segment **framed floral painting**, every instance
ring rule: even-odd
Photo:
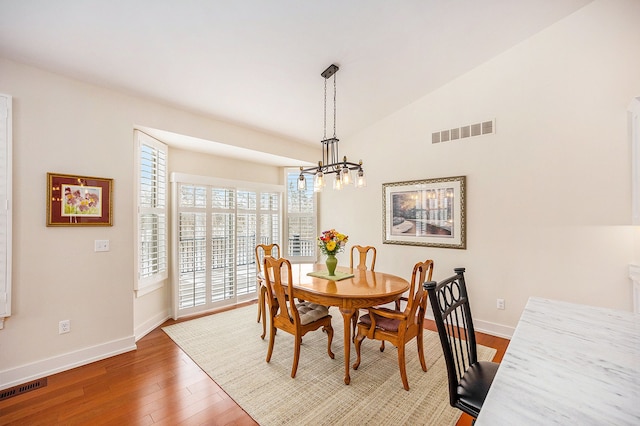
[[[47,173],[47,226],[112,226],[112,201],[113,179],[51,173]]]
[[[452,177],[389,183],[383,184],[383,243],[462,249],[466,249],[466,207],[465,202],[466,180],[465,176]]]

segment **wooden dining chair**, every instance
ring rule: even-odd
[[[367,270],[374,271],[377,252],[375,246],[369,246],[353,245],[350,252],[350,268],[354,268],[361,270]],[[357,320],[359,317],[359,310],[356,309],[352,318],[352,334],[355,340],[355,335]],[[358,260],[357,264],[353,261],[357,258]],[[370,259],[370,264],[366,263],[368,259]]]
[[[374,271],[376,259],[376,248],[373,246],[366,246],[354,245],[351,249],[350,264],[350,268],[354,268],[354,259],[356,254],[358,254],[358,263],[355,267],[361,270],[367,270]],[[366,264],[369,257],[371,260],[370,265]],[[368,254],[371,253],[371,256]]]
[[[355,341],[357,359],[352,368],[357,369],[361,361],[361,349],[362,341],[366,338],[390,342],[397,348],[399,369],[404,389],[408,391],[409,387],[406,371],[405,352],[405,345],[414,338],[416,339],[419,360],[423,371],[427,371],[424,355],[423,340],[423,329],[427,298],[427,294],[422,285],[428,276],[431,276],[434,264],[432,260],[427,260],[414,265],[408,296],[401,299],[407,303],[404,310],[386,308],[382,307],[370,308],[368,314],[362,315],[359,319]],[[380,351],[384,351],[384,346],[380,346]]]
[[[257,322],[262,321],[262,329],[263,327],[261,338],[264,339],[266,334],[266,298],[265,300],[266,291],[263,268],[264,258],[268,256],[276,258],[280,258],[280,248],[278,244],[274,243],[275,244],[258,244],[255,248],[255,259],[257,270],[256,276],[258,289],[258,303]]]
[[[477,350],[475,334],[464,275],[465,268],[455,268],[455,275],[438,283],[431,281],[424,283],[424,287],[428,294],[446,363],[449,388],[450,405],[461,410],[476,419],[481,409],[499,366],[497,362],[477,361]]]
[[[282,258],[264,257],[264,267],[265,285],[267,294],[266,299],[269,306],[270,318],[270,336],[266,362],[270,361],[273,351],[276,329],[280,329],[293,335],[295,340],[293,364],[290,377],[294,378],[296,374],[299,360],[302,337],[307,333],[321,328],[328,334],[328,343],[327,350],[330,358],[334,360],[334,353],[330,350],[334,332],[331,323],[331,316],[327,307],[306,301],[296,303],[293,285],[283,285],[283,283],[292,283],[291,263],[286,259]],[[283,280],[283,270],[286,275]]]

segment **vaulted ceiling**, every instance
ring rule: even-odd
[[[337,133],[343,139],[420,98],[588,4],[591,0],[343,0],[310,1],[290,0],[0,0],[0,56],[99,85],[145,97],[201,114],[312,144],[319,143],[323,129],[323,78],[319,75],[330,63],[338,64]]]

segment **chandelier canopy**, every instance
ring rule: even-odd
[[[339,140],[336,136],[336,73],[339,69],[338,65],[332,64],[325,70],[321,74],[324,79],[324,136],[321,142],[322,146],[322,160],[318,162],[318,166],[307,168],[300,167],[300,175],[298,181],[298,190],[306,190],[306,181],[305,174],[314,175],[314,191],[321,191],[325,185],[326,175],[335,174],[333,188],[338,190],[347,185],[354,183],[355,188],[360,188],[366,186],[366,182],[362,165],[362,159],[358,163],[348,162],[346,155],[340,160],[338,145]],[[333,76],[333,136],[327,139],[327,80]],[[351,170],[355,171],[355,178],[352,178]]]

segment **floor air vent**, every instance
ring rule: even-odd
[[[0,391],[0,401],[34,390],[47,386],[47,378],[42,378],[27,383],[15,386],[11,388],[5,389]]]
[[[495,120],[490,120],[488,121],[462,126],[458,128],[444,130],[432,133],[432,143],[436,143],[445,142],[472,137],[495,133]]]

